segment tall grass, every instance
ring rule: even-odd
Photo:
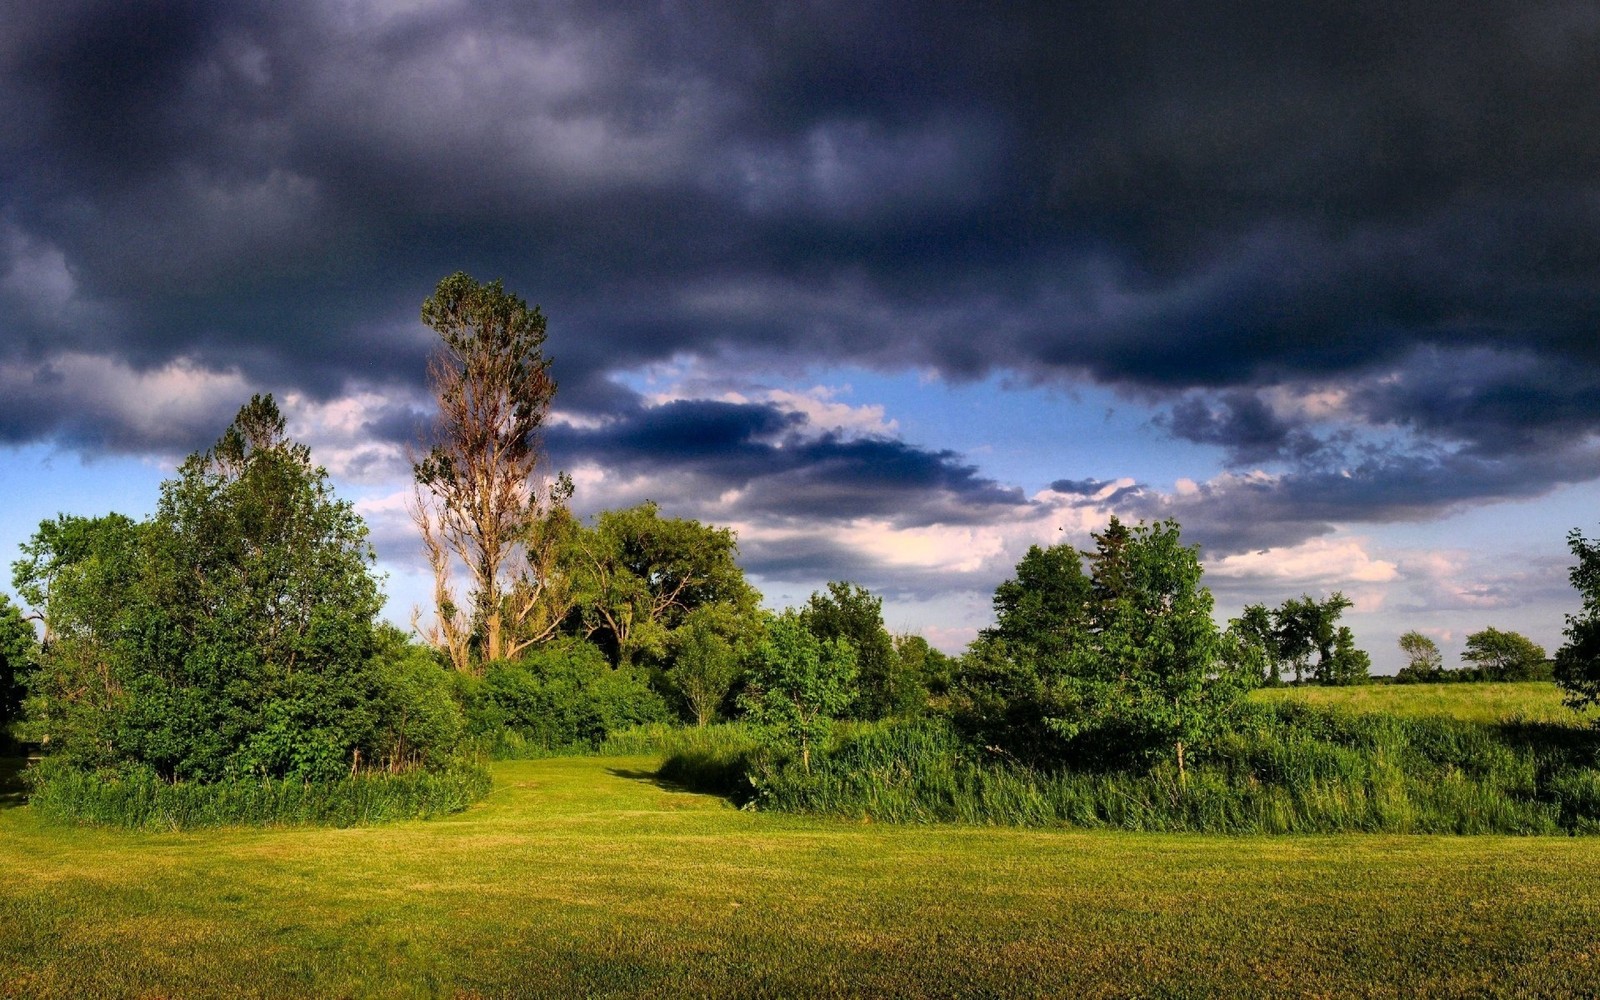
[[[1263,703],[1289,701],[1310,703],[1324,707],[1414,717],[1438,715],[1489,723],[1518,720],[1580,725],[1593,717],[1593,712],[1581,713],[1565,706],[1562,689],[1550,681],[1538,682],[1482,682],[1451,684],[1316,686],[1263,688],[1251,693],[1250,700]]]
[[[965,744],[946,726],[936,722],[865,727],[846,733],[814,759],[811,774],[773,754],[725,747],[685,748],[666,760],[662,773],[695,786],[723,791],[745,785],[762,808],[898,822],[930,822],[1240,833],[1600,833],[1600,776],[1593,732],[1543,723],[1492,725],[1440,717],[1414,718],[1343,712],[1291,702],[1249,707],[1229,734],[1213,743],[1181,780],[1169,763],[1144,771],[1034,770]]]
[[[414,818],[428,818],[460,811],[486,795],[492,782],[487,771],[475,763],[458,762],[445,769],[365,773],[333,782],[308,782],[286,779],[239,779],[213,783],[169,783],[146,771],[113,778],[52,764],[47,760],[29,770],[30,803],[37,815],[56,823],[154,830],[173,830],[234,825],[351,827]]]

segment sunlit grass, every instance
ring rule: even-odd
[[[1600,840],[1559,838],[1313,837],[1244,838],[858,824],[739,811],[720,799],[662,788],[651,779],[653,757],[513,761],[495,766],[496,788],[483,803],[450,818],[357,829],[247,829],[161,834],[46,827],[25,808],[0,808],[0,995],[30,996],[893,995],[1592,995],[1600,991],[1600,886],[1588,874],[1600,861]]]
[[[1295,699],[1319,706],[1340,706],[1361,712],[1380,712],[1404,716],[1447,715],[1466,720],[1483,722],[1520,721],[1580,724],[1593,716],[1580,714],[1564,706],[1561,689],[1552,682],[1517,682],[1408,685],[1366,685],[1342,687],[1265,688],[1252,693],[1252,698],[1264,701]]]

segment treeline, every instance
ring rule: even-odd
[[[413,457],[413,515],[433,577],[432,601],[406,634],[380,621],[381,593],[365,525],[286,429],[271,396],[252,398],[213,448],[190,457],[163,489],[151,518],[61,516],[40,525],[12,569],[27,614],[0,599],[0,722],[46,757],[31,773],[35,798],[57,817],[134,825],[234,822],[354,822],[459,809],[488,786],[478,758],[611,749],[666,749],[669,775],[775,806],[882,816],[1229,829],[1576,829],[1600,816],[1600,778],[1591,741],[1398,722],[1375,726],[1299,707],[1250,705],[1243,695],[1261,684],[1366,682],[1371,661],[1339,619],[1351,603],[1341,594],[1252,606],[1220,628],[1197,552],[1173,521],[1128,526],[1114,517],[1089,548],[1033,546],[994,595],[995,620],[959,658],[885,629],[880,596],[837,580],[796,609],[769,613],[739,567],[733,531],[663,514],[654,503],[575,517],[571,479],[548,471],[540,434],[554,396],[542,314],[499,286],[456,274],[441,283],[422,311],[442,342],[430,368],[439,420]],[[1600,551],[1574,532],[1583,613],[1572,618],[1554,673],[1580,706],[1600,697]]]
[[[1467,635],[1461,658],[1468,666],[1445,670],[1441,651],[1431,638],[1415,630],[1409,631],[1399,637],[1398,644],[1407,662],[1395,675],[1394,682],[1401,684],[1537,681],[1550,681],[1555,677],[1555,661],[1547,656],[1544,648],[1520,633],[1489,627]]]

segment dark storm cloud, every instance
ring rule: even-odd
[[[731,403],[696,400],[635,407],[626,414],[596,429],[559,425],[549,428],[546,438],[555,466],[571,468],[586,462],[602,465],[612,477],[642,476],[667,488],[677,483],[675,500],[696,507],[731,493],[738,499],[718,510],[722,518],[753,514],[774,517],[837,519],[883,517],[902,527],[941,523],[975,523],[1028,506],[1021,492],[982,477],[952,451],[928,451],[901,441],[876,437],[846,437],[836,431],[811,427],[802,415],[768,403]]]
[[[607,373],[687,354],[750,365],[922,365],[954,379],[1006,370],[1040,382],[1091,378],[1170,408],[1160,424],[1177,437],[1222,447],[1233,466],[1280,462],[1320,489],[1280,496],[1352,519],[1536,492],[1590,471],[1569,449],[1600,420],[1600,14],[1593,5],[1547,2],[1067,5],[749,4],[157,4],[83,1],[0,10],[0,371],[12,384],[67,352],[155,371],[181,358],[257,385],[327,397],[353,384],[420,386],[429,342],[416,307],[440,277],[456,269],[495,278],[546,307],[564,408],[623,421],[591,441],[643,467],[649,445],[786,503],[844,510],[831,485],[882,468],[887,482],[964,495],[953,458],[865,442],[814,440],[806,463],[761,475],[763,429],[673,410],[643,429]],[[1405,433],[1456,456],[1419,482],[1401,461],[1374,465],[1359,489],[1319,480],[1349,440],[1268,405],[1268,393],[1336,383],[1348,390],[1343,418]],[[79,386],[0,406],[0,436],[138,451],[171,435],[102,407],[61,421]],[[1515,474],[1488,471],[1451,465],[1500,457]],[[666,419],[680,417],[708,436],[688,441]]]

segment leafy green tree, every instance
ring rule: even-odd
[[[1072,715],[1078,708],[1076,696],[1064,679],[1075,671],[1077,662],[1091,651],[1095,597],[1093,583],[1083,570],[1081,553],[1069,544],[1046,547],[1031,546],[1016,567],[1015,576],[998,585],[993,601],[997,622],[982,632],[957,663],[953,687],[957,721],[974,743],[1005,755],[1040,764],[1059,763],[1068,752],[1068,741],[1049,720]]]
[[[1016,576],[998,585],[993,601],[997,624],[981,633],[983,638],[1003,643],[1014,655],[1041,660],[1056,660],[1071,654],[1080,646],[1089,627],[1095,585],[1083,571],[1081,554],[1072,546],[1063,544],[1044,548],[1032,545],[1016,567]]]
[[[834,720],[849,707],[856,694],[856,653],[846,639],[819,640],[792,609],[772,619],[752,661],[748,688],[739,701],[752,721],[765,727],[778,743],[796,749],[804,769],[809,774],[812,751],[826,739]]]
[[[903,675],[915,679],[916,687],[931,697],[941,697],[947,694],[951,686],[956,668],[956,659],[931,646],[926,638],[918,634],[904,633],[893,636],[894,653],[898,662],[897,670]]]
[[[857,717],[870,720],[915,713],[927,699],[918,674],[903,670],[882,617],[882,599],[860,586],[843,581],[829,582],[825,592],[814,592],[800,614],[802,621],[820,640],[846,639],[856,651],[858,694],[852,708]]]
[[[627,668],[643,657],[662,658],[667,654],[671,634],[697,607],[724,602],[740,614],[753,615],[757,598],[736,561],[737,545],[734,531],[687,519],[661,517],[657,505],[648,501],[632,508],[600,512],[593,527],[580,530],[569,553],[576,611],[584,631],[610,653],[619,667]]]
[[[1166,521],[1122,531],[1120,523],[1095,536],[1098,547],[1090,556],[1096,596],[1092,653],[1077,657],[1066,680],[1080,711],[1050,719],[1051,725],[1068,737],[1108,725],[1130,729],[1144,741],[1170,750],[1181,780],[1185,780],[1188,750],[1214,733],[1235,701],[1259,679],[1250,669],[1227,661],[1222,637],[1212,616],[1212,593],[1200,584],[1202,573],[1197,546],[1183,546],[1177,523]]]
[[[1435,641],[1414,629],[1401,635],[1397,643],[1407,658],[1407,663],[1396,673],[1396,681],[1403,683],[1428,683],[1442,679],[1442,655]]]
[[[4,594],[0,594],[0,746],[4,746],[13,725],[21,716],[26,677],[38,656],[38,640],[33,628],[17,606]]]
[[[1303,683],[1308,669],[1314,682],[1324,684],[1356,683],[1359,677],[1368,676],[1361,666],[1365,654],[1353,647],[1353,638],[1347,638],[1343,647],[1339,646],[1341,634],[1338,621],[1343,612],[1352,606],[1352,602],[1338,591],[1319,601],[1307,595],[1288,600],[1272,613],[1278,655],[1293,666],[1296,684]],[[1310,663],[1312,654],[1318,656],[1315,664]]]
[[[1569,571],[1570,583],[1579,592],[1582,602],[1580,612],[1566,616],[1565,642],[1556,654],[1554,676],[1566,695],[1566,704],[1580,710],[1600,703],[1600,539],[1587,539],[1578,528],[1568,534],[1568,545],[1577,562]]]
[[[749,658],[760,638],[759,617],[746,614],[727,602],[699,606],[689,612],[680,626],[672,632],[670,642],[672,662],[668,682],[696,724],[702,726],[717,719],[742,674],[744,662]]]
[[[1220,634],[1212,617],[1212,596],[1203,585],[1197,549],[1181,544],[1178,526],[1171,521],[1129,528],[1117,521],[1095,537],[1097,549],[1088,555],[1092,573],[1085,577],[1078,553],[1064,546],[1030,550],[1018,567],[1018,576],[996,590],[997,625],[983,633],[961,662],[962,719],[984,745],[1045,764],[1094,755],[1118,745],[1170,754],[1185,781],[1191,749],[1216,731],[1239,696],[1259,680],[1263,664]]]
[[[1371,665],[1370,656],[1364,651],[1356,647],[1352,630],[1346,626],[1340,626],[1336,632],[1334,645],[1330,655],[1319,668],[1318,678],[1321,683],[1332,685],[1351,685],[1368,683],[1371,679],[1370,671]]]
[[[47,744],[51,752],[83,766],[108,766],[115,762],[119,711],[127,701],[128,667],[143,650],[138,624],[148,621],[150,601],[145,598],[151,562],[146,555],[151,527],[115,513],[93,518],[64,515],[43,522],[22,548],[23,557],[12,564],[15,590],[43,625],[44,638],[30,681],[24,720],[15,727],[16,734],[28,742]]]
[[[374,626],[381,602],[365,526],[347,502],[334,498],[324,470],[312,465],[307,448],[286,439],[283,419],[269,395],[246,404],[213,450],[192,456],[164,486],[155,519],[137,525],[125,518],[59,519],[41,526],[18,565],[18,591],[40,602],[50,636],[36,675],[37,725],[54,755],[79,768],[146,767],[168,779],[211,780],[232,775],[292,776],[315,780],[334,778],[362,764],[420,752],[413,729],[397,741],[387,738],[406,729],[390,715],[411,710],[390,689],[385,657],[397,655]]]
[[[413,464],[416,487],[412,509],[434,576],[436,618],[423,634],[463,672],[475,664],[512,658],[528,646],[554,635],[571,606],[564,578],[557,570],[564,532],[551,530],[550,522],[565,523],[573,484],[567,476],[545,477],[541,431],[557,387],[544,352],[546,320],[538,308],[505,291],[501,282],[481,284],[460,271],[442,280],[422,308],[422,321],[439,333],[442,346],[428,367],[438,406],[437,428],[427,453]],[[466,605],[457,600],[450,576],[457,566],[466,573],[472,587]]]
[[[1240,617],[1230,622],[1229,631],[1233,633],[1239,654],[1257,666],[1263,684],[1276,687],[1282,684],[1282,668],[1283,659],[1278,648],[1278,634],[1273,623],[1272,613],[1264,604],[1252,604],[1243,608]]]
[[[1467,635],[1462,660],[1473,664],[1485,680],[1496,681],[1528,680],[1543,674],[1547,654],[1543,647],[1517,632],[1489,628]]]

